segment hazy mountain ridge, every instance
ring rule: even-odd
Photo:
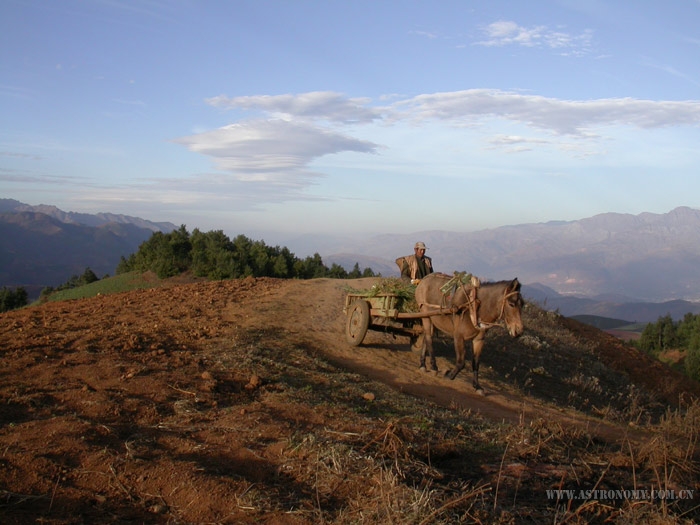
[[[412,253],[413,244],[417,239],[426,242],[436,270],[448,273],[458,270],[467,270],[487,279],[501,279],[515,277],[528,284],[540,283],[565,296],[570,295],[592,297],[603,294],[623,295],[640,302],[660,302],[673,300],[700,301],[700,211],[681,206],[666,214],[645,213],[638,215],[609,213],[574,221],[516,225],[465,233],[434,231],[419,232],[408,235],[380,235],[364,239],[351,253],[343,253],[343,260],[370,255],[384,260],[390,269],[396,256]],[[323,258],[335,263],[335,255],[328,255]]]
[[[644,302],[627,298],[614,298],[602,296],[589,298],[562,295],[551,289],[537,283],[533,285],[523,285],[523,294],[528,300],[536,303],[544,309],[558,312],[567,317],[586,315],[616,319],[624,319],[630,323],[639,322],[655,322],[661,316],[669,315],[675,320],[681,320],[686,313],[700,314],[700,303],[683,300],[675,300],[660,302]]]
[[[176,227],[167,223],[158,223],[121,215],[103,214],[91,217],[86,214],[65,213],[52,206],[29,206],[7,199],[0,199],[0,286],[14,287],[23,286],[31,297],[37,297],[42,288],[64,284],[72,275],[81,275],[88,266],[100,277],[114,273],[121,257],[127,257],[136,251],[141,243],[150,238],[154,231],[170,231]],[[107,221],[111,216],[115,221]]]
[[[73,212],[66,212],[52,205],[38,205],[34,206],[22,203],[13,199],[0,199],[0,213],[33,212],[37,212],[54,218],[63,223],[98,227],[113,223],[122,224],[129,224],[155,232],[157,231],[168,232],[175,230],[177,226],[168,222],[155,222],[136,217],[121,214],[105,213],[90,214]]]

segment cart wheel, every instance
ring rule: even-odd
[[[346,333],[346,339],[349,344],[353,346],[359,346],[362,342],[368,330],[370,321],[370,310],[369,303],[364,300],[358,300],[353,302],[347,314]]]

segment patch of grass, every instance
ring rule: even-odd
[[[50,302],[80,299],[94,297],[98,295],[106,295],[124,292],[139,289],[147,289],[160,287],[164,282],[149,274],[145,274],[133,272],[130,272],[112,277],[108,277],[80,287],[55,292],[51,294],[43,300]]]

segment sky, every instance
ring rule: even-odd
[[[581,219],[603,213],[665,213],[679,206],[700,207],[700,0],[534,0],[529,2],[494,0],[344,0],[1,0],[0,5],[0,196],[33,205],[50,204],[65,211],[118,213],[210,231],[274,241],[298,234],[359,235],[440,230],[467,232],[507,225]]]

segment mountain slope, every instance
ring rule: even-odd
[[[137,217],[129,216],[120,214],[106,213],[91,214],[72,212],[66,212],[52,205],[38,205],[34,206],[22,203],[13,199],[0,199],[0,213],[31,212],[35,212],[47,215],[67,224],[77,224],[87,226],[98,227],[113,223],[134,225],[139,228],[147,229],[153,232],[160,231],[166,233],[177,229],[177,226],[168,222],[154,222]]]
[[[518,278],[525,284],[541,283],[563,295],[594,296],[602,294],[622,294],[637,301],[654,302],[682,299],[693,301],[700,300],[700,211],[686,207],[679,207],[666,214],[645,213],[638,215],[610,213],[575,221],[514,225],[468,233],[428,231],[405,235],[377,235],[357,242],[353,248],[345,247],[343,260],[353,259],[352,254],[382,257],[390,269],[395,258],[411,252],[415,240],[422,240],[427,244],[436,269],[447,273],[466,270],[488,279]],[[324,260],[335,261],[334,255],[324,255]],[[326,254],[319,246],[319,253]]]
[[[12,199],[0,199],[0,287],[24,287],[31,298],[36,298],[44,287],[62,285],[73,276],[82,274],[88,266],[98,277],[114,273],[121,257],[128,257],[156,231],[169,232],[175,230],[176,226],[170,223],[157,223],[140,218],[108,213],[102,213],[93,215],[63,211],[54,206],[47,205],[31,206]]]
[[[66,282],[71,276],[81,275],[88,266],[100,277],[106,274],[113,274],[121,257],[127,257],[138,249],[139,245],[152,235],[153,231],[130,224],[109,223],[96,227],[65,223],[47,215],[35,212],[0,213],[0,285],[11,287],[24,286],[31,297],[36,297],[45,286],[56,286]]]
[[[8,381],[0,382],[0,439],[3,524],[39,522],[63,525],[96,522],[187,523],[375,524],[386,523],[481,523],[646,522],[699,517],[694,500],[607,500],[587,499],[563,501],[548,497],[546,490],[608,490],[658,488],[657,472],[665,472],[664,484],[678,491],[697,486],[697,406],[690,403],[700,392],[698,385],[604,333],[529,305],[524,313],[525,334],[515,341],[499,329],[490,330],[481,363],[487,396],[476,395],[465,370],[454,381],[421,372],[407,339],[373,331],[359,348],[344,342],[343,299],[347,288],[368,289],[375,281],[248,279],[190,284],[162,283],[163,287],[22,309],[0,315],[0,368]],[[438,343],[438,366],[444,371],[455,359],[449,343]]]

